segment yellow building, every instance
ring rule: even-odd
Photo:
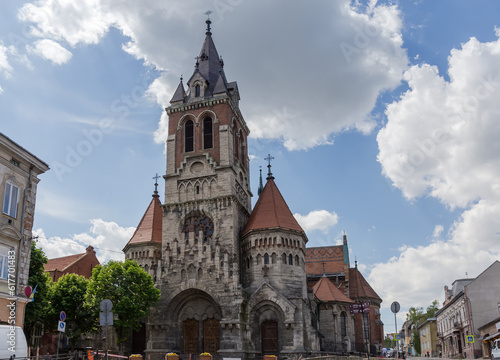
[[[424,322],[417,327],[419,333],[421,349],[421,355],[423,356],[427,355],[433,357],[439,356],[439,352],[437,346],[438,342],[437,333],[437,325],[436,318],[429,318]]]

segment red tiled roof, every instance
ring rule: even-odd
[[[318,299],[324,302],[328,302],[333,301],[340,302],[353,303],[354,301],[350,299],[346,296],[326,277],[321,277],[319,281],[314,285],[313,289],[314,293]]]
[[[279,190],[274,182],[273,178],[269,178],[250,216],[242,235],[244,235],[251,231],[256,230],[278,228],[297,231],[304,233],[304,232],[294,217]]]
[[[161,203],[158,196],[154,196],[141,220],[135,232],[132,237],[126,245],[149,242],[162,243],[162,214]]]
[[[339,245],[335,246],[330,246],[320,247],[306,248],[305,261],[307,275],[320,275],[324,273],[331,274],[344,272],[344,256],[343,245]]]
[[[353,299],[365,299],[367,298],[379,300],[381,302],[382,300],[369,284],[363,276],[358,270],[357,268],[349,268],[349,277],[350,281],[349,288],[350,297]]]
[[[81,258],[87,254],[85,253],[81,254],[79,254],[71,255],[63,257],[51,259],[48,259],[48,261],[44,266],[45,271],[52,271],[57,270],[62,271],[77,261]]]

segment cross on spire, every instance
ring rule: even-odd
[[[207,26],[206,35],[211,35],[211,31],[210,24],[211,24],[210,15],[212,12],[213,11],[209,10],[204,13],[206,16],[207,14],[207,18],[206,22]]]
[[[271,171],[271,160],[275,159],[269,153],[268,156],[265,158],[263,159],[268,161],[268,173],[267,180],[274,179],[273,175]]]
[[[154,196],[158,196],[158,193],[157,188],[158,184],[157,182],[160,177],[161,179],[161,176],[160,176],[156,173],[154,177],[152,179],[156,180],[155,181],[155,189],[153,197]]]

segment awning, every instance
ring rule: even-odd
[[[498,332],[494,334],[483,339],[484,342],[488,341],[488,340],[500,338],[500,332]]]

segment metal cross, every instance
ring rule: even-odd
[[[263,159],[268,161],[268,167],[272,166],[271,165],[271,160],[272,160],[275,158],[273,157],[269,154],[267,155],[269,156]]]
[[[157,188],[158,184],[157,182],[159,178],[161,178],[161,176],[159,176],[156,172],[156,175],[152,178],[155,179],[155,188],[154,195],[156,196],[158,193]]]
[[[210,14],[214,13],[210,10],[207,11],[203,14],[207,15],[208,20],[210,18]]]

